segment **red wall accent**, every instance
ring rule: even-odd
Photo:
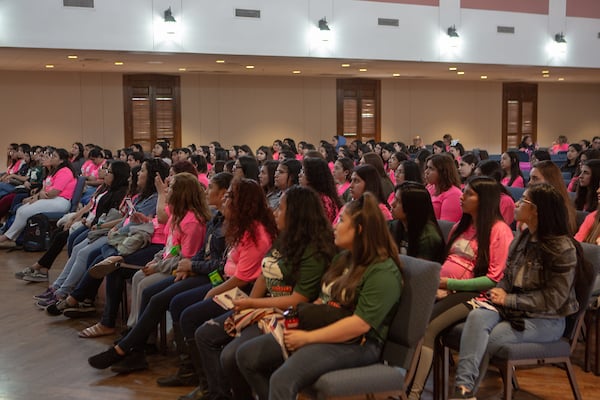
[[[408,4],[414,5],[435,6],[439,6],[439,0],[366,0],[369,1],[382,2],[389,3],[393,3]]]
[[[596,0],[567,0],[566,7],[566,15],[570,17],[600,18],[600,1]]]
[[[549,10],[549,0],[461,0],[461,8],[476,9],[486,10],[503,11],[528,13],[539,14],[548,14]]]

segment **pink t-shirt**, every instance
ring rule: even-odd
[[[523,188],[525,187],[523,177],[519,176],[513,181],[512,185],[510,185],[510,187]],[[509,178],[508,176],[503,178],[502,179],[500,183],[503,185],[508,187],[509,186],[508,184],[510,180],[510,176]]]
[[[555,144],[551,146],[550,153],[552,154],[556,154],[559,152],[564,151],[568,151],[569,145],[568,143],[564,143],[562,144]]]
[[[58,190],[59,192],[58,196],[62,197],[68,200],[71,200],[77,181],[72,172],[68,167],[64,167],[59,170],[53,175],[49,175],[45,178],[44,183],[44,189],[47,193],[52,190]]]
[[[16,161],[15,164],[7,169],[6,174],[17,174],[22,166],[25,162],[23,159],[20,159]]]
[[[378,206],[382,213],[385,219],[386,220],[388,221],[393,219],[391,212],[385,204],[379,203]]]
[[[198,251],[203,243],[206,231],[206,224],[198,221],[195,215],[192,211],[188,211],[183,219],[176,228],[172,226],[172,215],[166,207],[165,210],[169,216],[166,226],[167,226],[166,232],[168,235],[165,244],[165,250],[164,254],[168,256],[174,246],[180,245],[180,255],[185,258],[192,258]]]
[[[575,236],[575,240],[580,241],[578,242],[583,242],[590,232],[593,227],[596,216],[598,212],[597,210],[596,210],[587,215]]]
[[[476,237],[475,227],[472,224],[468,229],[459,236],[452,244],[448,255],[441,268],[440,276],[455,279],[469,279],[474,278],[474,270],[478,252],[478,243]],[[493,226],[490,233],[489,262],[487,277],[496,282],[502,279],[507,260],[509,247],[513,237],[512,231],[508,225],[502,221],[498,221]],[[455,225],[451,230],[450,237],[456,227]]]
[[[86,177],[91,176],[98,178],[98,175],[99,171],[105,163],[107,161],[103,161],[100,165],[95,164],[92,160],[88,160],[82,165],[81,170],[81,175]]]
[[[435,195],[436,189],[435,185],[430,184],[426,186],[429,193],[430,193],[436,219],[449,221],[458,222],[462,216],[462,209],[460,203],[460,199],[462,192],[458,187],[454,186],[438,195]]]
[[[206,174],[202,173],[200,174],[198,174],[198,181],[203,185],[205,189],[208,188],[209,180]]]
[[[255,223],[254,227],[245,233],[240,241],[228,254],[226,263],[224,267],[224,272],[227,277],[235,277],[246,282],[253,282],[261,273],[262,260],[267,252],[271,247],[272,241],[264,226],[259,223]],[[251,240],[253,236],[255,240]]]
[[[506,224],[510,225],[513,223],[514,219],[515,202],[511,196],[501,192],[500,201],[500,212]]]
[[[337,184],[337,195],[341,197],[346,191],[349,187],[350,186],[350,182],[347,182],[347,181],[342,184]]]
[[[329,221],[333,224],[337,219],[339,209],[332,199],[327,196],[323,194],[319,194],[319,196],[323,205],[325,212],[326,215]]]

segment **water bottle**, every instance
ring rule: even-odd
[[[50,234],[49,232],[45,232],[44,242],[45,250],[48,250],[50,246]]]
[[[284,325],[286,329],[294,329],[298,328],[299,324],[299,320],[297,311],[295,310],[293,306],[288,307],[283,313],[284,321]]]

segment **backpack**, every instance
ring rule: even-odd
[[[56,228],[50,221],[47,216],[41,213],[38,213],[28,218],[23,234],[23,250],[25,251],[34,252],[45,251],[49,249],[52,234]]]

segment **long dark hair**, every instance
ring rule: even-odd
[[[441,245],[429,259],[439,262],[443,261],[445,253],[443,235],[438,225],[429,192],[423,184],[412,181],[406,181],[401,184],[396,186],[394,190],[401,203],[407,218],[407,224],[406,229],[408,246],[407,255],[415,257],[420,252],[419,245],[421,237],[426,226],[429,224],[434,227],[441,239]],[[402,240],[401,233],[397,228],[395,234],[396,243],[399,245],[399,241]]]
[[[245,234],[248,232],[252,241],[256,244],[256,235],[253,234],[257,224],[262,224],[265,228],[268,235],[273,239],[276,237],[277,231],[273,213],[267,204],[266,198],[262,189],[258,183],[254,180],[244,178],[233,180],[228,193],[230,199],[228,216],[225,221],[225,237],[228,245],[234,246],[240,242]]]
[[[399,163],[402,165],[404,170],[404,175],[405,181],[409,181],[416,182],[422,184],[423,182],[423,174],[421,169],[419,165],[415,162],[411,160],[405,160]]]
[[[58,154],[61,163],[49,173],[51,174],[49,175],[53,176],[61,169],[66,167],[70,170],[73,175],[73,178],[77,176],[73,169],[73,168],[69,160],[70,159],[70,155],[66,149],[62,148],[58,148],[53,150]]]
[[[240,163],[245,178],[252,179],[258,182],[259,169],[257,160],[253,156],[249,155],[245,155],[238,157],[237,161]]]
[[[578,185],[575,201],[575,206],[577,210],[583,210],[591,212],[597,209],[598,204],[597,191],[600,184],[600,160],[596,159],[586,161],[583,165],[591,169],[591,174],[589,186],[584,186]]]
[[[477,277],[486,275],[489,267],[489,263],[490,255],[489,251],[490,243],[490,236],[492,228],[496,222],[503,221],[499,208],[500,200],[500,189],[497,182],[493,178],[482,176],[470,178],[466,184],[465,190],[470,188],[477,194],[479,199],[475,229],[478,248],[474,271],[474,276]],[[448,255],[453,243],[473,222],[471,215],[464,213],[461,218],[449,239],[446,248],[446,255]]]
[[[144,199],[149,197],[157,192],[155,184],[155,177],[157,172],[163,180],[168,176],[169,172],[169,167],[162,159],[158,158],[154,158],[145,161],[144,164],[146,165],[147,173],[147,177],[145,187],[140,189],[140,199]]]
[[[381,180],[379,175],[375,167],[369,164],[363,164],[365,165],[360,165],[354,168],[354,172],[365,182],[365,187],[364,192],[369,192],[373,194],[379,203],[387,205],[387,200],[385,198],[381,184]]]
[[[538,221],[536,234],[541,245],[547,247],[547,242],[559,236],[570,236],[569,228],[565,222],[567,219],[566,207],[563,199],[559,192],[551,185],[545,182],[529,187],[526,192],[532,203],[536,206]],[[554,249],[546,249],[553,253]]]
[[[292,267],[293,275],[298,271],[304,254],[307,249],[313,250],[313,254],[328,266],[336,252],[332,227],[326,215],[318,194],[311,188],[294,185],[287,189],[284,194],[286,204],[285,227],[280,233],[274,246]]]
[[[520,175],[522,179],[523,177],[519,163],[518,153],[514,151],[508,151],[505,153],[509,156],[510,162],[510,179],[507,186],[511,186]],[[503,177],[507,176],[506,175],[506,171],[503,170]]]
[[[293,185],[299,184],[299,174],[302,167],[302,163],[295,159],[285,159],[284,161],[280,161],[280,165],[285,166],[288,171],[288,184]]]
[[[303,161],[304,174],[308,182],[309,186],[313,188],[318,193],[329,197],[337,209],[341,208],[342,202],[338,196],[335,184],[327,162],[321,158],[305,158]]]
[[[402,266],[398,254],[398,249],[393,239],[378,205],[378,200],[372,193],[366,192],[359,199],[348,202],[343,213],[352,218],[352,223],[355,229],[355,234],[352,251],[344,251],[324,276],[323,281],[327,283],[334,282],[331,291],[332,298],[336,300],[343,306],[352,308],[356,299],[356,290],[365,272],[370,265],[391,258],[401,272]],[[350,268],[348,273],[343,273],[346,268]]]
[[[268,180],[266,187],[263,187],[265,194],[268,194],[275,190],[276,190],[274,182],[275,171],[280,162],[270,159],[272,160],[265,160],[262,164],[260,168],[266,169]]]
[[[427,162],[431,161],[432,165],[438,171],[438,182],[435,186],[438,193],[442,193],[448,190],[453,186],[460,188],[461,184],[460,176],[456,167],[454,160],[450,154],[433,154],[428,157],[426,161]]]

